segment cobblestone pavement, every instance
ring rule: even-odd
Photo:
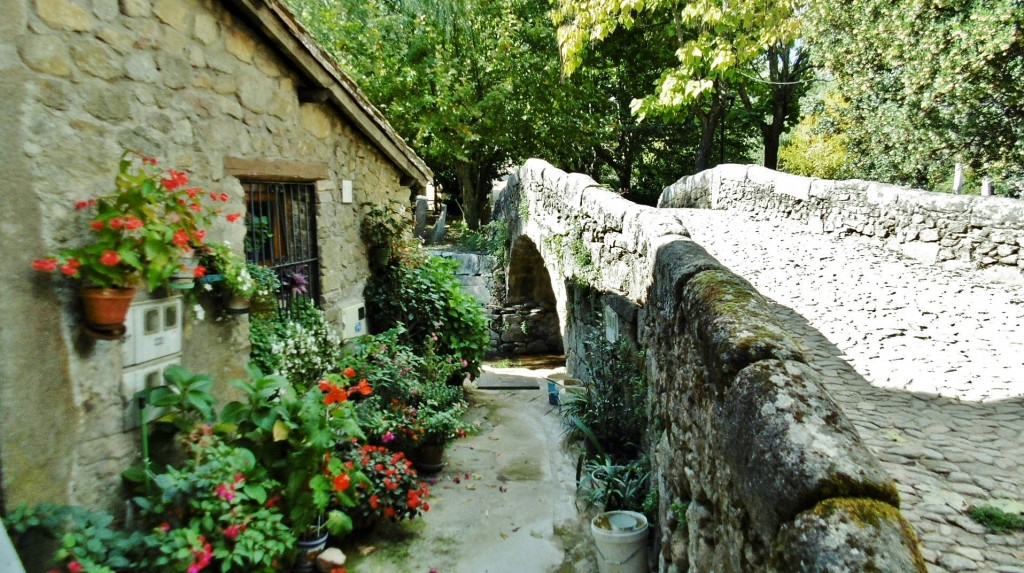
[[[878,241],[861,237],[813,234],[798,222],[777,219],[753,221],[744,213],[704,210],[678,210],[692,238],[722,263],[751,282],[770,301],[824,379],[829,390],[900,487],[904,514],[917,531],[930,572],[977,571],[1024,573],[1024,534],[994,535],[963,513],[970,505],[1024,503],[1024,285],[995,282],[995,277],[971,275],[961,269],[922,265],[884,248]]]

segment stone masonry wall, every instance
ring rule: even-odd
[[[856,233],[877,238],[893,249],[927,264],[948,261],[971,263],[981,268],[994,267],[1024,272],[1024,201],[992,196],[988,197],[946,194],[859,180],[832,181],[790,175],[757,166],[723,165],[680,180],[665,189],[659,201],[659,207],[689,207],[745,210],[760,216],[783,216],[802,221],[820,232]]]
[[[136,149],[160,159],[161,164],[189,172],[194,185],[231,196],[225,212],[246,212],[240,177],[288,178],[316,182],[318,235],[322,268],[322,291],[327,317],[337,322],[341,307],[360,299],[369,270],[359,235],[360,203],[408,199],[408,190],[400,185],[401,172],[346,119],[328,104],[300,103],[296,91],[302,79],[270,45],[220,0],[15,0],[0,29],[0,93],[5,95],[4,143],[0,155],[3,172],[5,262],[4,291],[27,293],[3,302],[7,315],[20,317],[3,326],[4,364],[0,410],[3,501],[9,509],[20,502],[54,501],[119,510],[121,470],[138,460],[138,430],[124,430],[122,419],[128,402],[121,390],[121,341],[95,341],[82,335],[76,286],[32,272],[31,260],[82,239],[72,203],[111,190],[121,150]],[[241,368],[249,353],[247,318],[200,319],[186,311],[182,362],[186,367],[214,375],[224,393],[227,379],[243,375]],[[210,240],[228,240],[241,252],[244,226],[220,222],[210,231]],[[342,203],[341,180],[353,180],[355,202]],[[245,176],[226,167],[232,159],[244,160],[251,172]]]
[[[660,495],[657,528],[659,568],[662,572],[925,571],[916,539],[899,511],[896,487],[862,443],[855,429],[824,389],[788,333],[778,324],[766,302],[746,280],[728,271],[690,238],[672,212],[635,205],[579,174],[567,174],[539,160],[530,160],[513,175],[496,203],[495,214],[507,222],[512,242],[529,241],[537,246],[550,279],[565,330],[568,367],[572,373],[588,371],[582,338],[593,326],[575,325],[567,294],[586,289],[603,309],[605,334],[625,337],[645,353],[650,397],[653,479]]]
[[[553,301],[541,296],[509,303],[504,302],[504,297],[497,296],[494,281],[496,273],[494,258],[486,254],[455,252],[440,249],[429,249],[433,254],[460,262],[455,274],[465,290],[476,298],[486,309],[491,343],[491,356],[511,356],[552,353],[562,354],[562,341],[559,322]]]

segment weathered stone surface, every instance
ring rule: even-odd
[[[238,28],[228,28],[223,36],[226,50],[244,63],[253,63],[253,57],[256,47],[256,43],[250,35]]]
[[[88,11],[76,3],[69,0],[35,0],[36,11],[40,18],[50,27],[61,30],[82,31],[89,31],[92,27],[92,19]]]
[[[79,69],[96,77],[109,80],[120,76],[122,72],[119,64],[120,58],[113,51],[97,40],[85,39],[75,43],[72,49],[72,57]]]
[[[19,46],[19,52],[26,65],[39,72],[55,76],[64,77],[70,75],[72,66],[70,56],[67,47],[60,38],[51,35],[41,36],[34,35],[21,39]]]
[[[783,529],[773,557],[772,570],[781,573],[859,573],[869,571],[883,571],[887,573],[926,573],[926,566],[918,548],[913,530],[894,507],[878,501],[854,498],[828,500],[800,515]]]
[[[191,19],[193,13],[188,4],[179,0],[156,0],[152,7],[152,12],[162,21],[182,33],[187,34],[190,32]]]
[[[802,354],[795,343],[778,322],[765,301],[746,281],[727,271],[710,270],[700,273],[688,282],[683,289],[681,300],[684,315],[694,335],[700,339],[702,352],[714,382],[723,382],[747,366],[761,360],[771,359],[786,360],[803,360]]]
[[[766,360],[744,368],[715,405],[714,418],[722,458],[729,464],[752,523],[767,540],[773,538],[779,527],[816,502],[835,497],[865,497],[883,501],[894,506],[900,504],[896,486],[863,444],[852,424],[826,392],[817,374],[805,364],[791,361]]]
[[[150,15],[152,10],[150,0],[120,0],[120,6],[123,14],[129,17],[145,17]]]

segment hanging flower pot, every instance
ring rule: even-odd
[[[235,294],[229,293],[224,296],[224,312],[233,315],[245,314],[249,312],[251,308],[251,303],[249,298]]]
[[[113,339],[122,337],[126,330],[124,322],[129,308],[135,294],[135,288],[118,288],[82,287],[80,292],[84,307],[87,327],[90,333],[97,338]]]

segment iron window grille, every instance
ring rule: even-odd
[[[310,183],[300,183],[260,181],[242,182],[247,206],[245,248],[247,261],[273,269],[282,285],[278,298],[278,310],[287,312],[292,309],[296,300],[302,298],[309,300],[316,306],[320,306],[320,265],[317,242],[315,187]]]

